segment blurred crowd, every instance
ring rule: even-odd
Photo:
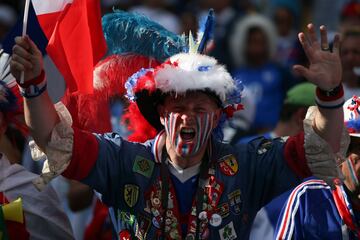
[[[341,47],[340,51],[343,70],[343,81],[345,92],[345,99],[349,99],[353,95],[360,95],[360,1],[340,0],[215,0],[101,0],[103,15],[117,9],[142,13],[162,25],[169,30],[178,34],[192,32],[196,34],[199,21],[206,16],[209,8],[215,9],[216,25],[214,32],[214,43],[208,53],[225,65],[234,78],[241,79],[245,87],[242,100],[245,110],[235,114],[234,118],[226,124],[224,131],[226,141],[233,143],[246,142],[260,134],[272,138],[297,134],[302,128],[302,123],[308,107],[315,104],[314,86],[293,73],[292,68],[294,64],[307,65],[307,59],[298,40],[297,33],[305,28],[305,23],[312,22],[317,26],[326,25],[329,33],[330,42],[337,31],[341,34]],[[97,204],[93,199],[92,191],[75,183],[61,182],[56,185],[58,190],[70,204],[64,207],[69,214],[77,239],[82,239],[86,224],[90,222],[93,207]],[[22,13],[24,1],[2,0],[0,4],[0,44]],[[55,102],[61,97],[64,90],[64,86],[59,87],[59,83],[52,85],[53,79],[61,79],[60,75],[51,63],[45,64],[49,82],[49,91]],[[120,100],[114,102],[112,111],[113,129],[120,131],[119,120],[123,111],[123,107]],[[13,162],[22,162],[30,170],[39,174],[41,169],[18,156]],[[72,210],[82,213],[81,217],[72,215]],[[18,149],[26,149],[23,142]],[[79,198],[84,200],[79,204]]]

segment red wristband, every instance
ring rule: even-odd
[[[318,87],[316,89],[316,94],[317,98],[321,100],[322,101],[327,101],[325,102],[332,101],[336,100],[344,96],[344,90],[342,84],[339,85],[339,86],[330,91],[326,91],[322,90]]]
[[[45,79],[45,74],[44,70],[42,70],[40,75],[39,76],[32,79],[23,83],[24,84],[19,84],[21,83],[17,82],[19,86],[23,88],[27,88],[32,85],[38,85],[44,81]]]
[[[316,89],[316,94],[315,101],[318,106],[318,107],[332,109],[341,107],[344,103],[344,90],[342,84],[339,85],[339,86],[335,88],[331,91],[327,91],[321,90],[318,86]]]

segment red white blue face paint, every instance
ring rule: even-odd
[[[348,167],[350,175],[351,178],[355,186],[359,186],[359,181],[356,173],[355,168],[353,161],[349,158],[347,158],[346,163]]]
[[[206,143],[210,136],[213,128],[214,113],[209,113],[197,114],[194,129],[189,130],[189,132],[194,132],[194,137],[190,140],[183,139],[181,136],[181,131],[186,131],[189,129],[177,129],[181,122],[181,114],[177,113],[169,113],[165,118],[165,129],[166,133],[170,140],[170,142],[177,154],[183,157],[187,157],[196,155],[204,144]]]

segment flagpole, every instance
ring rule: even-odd
[[[24,15],[23,19],[23,23],[22,36],[24,37],[26,34],[27,30],[28,16],[29,10],[30,0],[26,0],[25,3]],[[23,84],[24,82],[24,71],[22,71],[21,74],[20,83]]]

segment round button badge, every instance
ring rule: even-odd
[[[214,227],[216,227],[220,226],[222,222],[222,218],[219,214],[215,213],[214,215],[213,213],[210,219],[210,225]]]

